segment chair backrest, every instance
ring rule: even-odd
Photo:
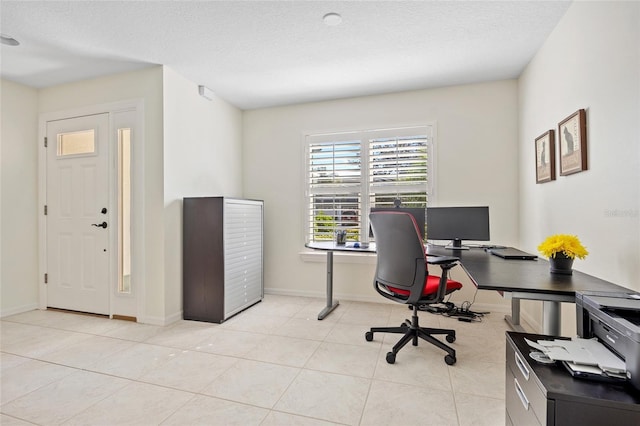
[[[374,279],[374,286],[379,293],[388,298],[399,301],[397,297],[382,293],[378,287],[378,283],[388,287],[393,287],[411,292],[409,299],[418,300],[422,294],[428,272],[424,247],[415,219],[407,212],[380,211],[371,213],[369,217],[376,243],[377,251],[377,262],[376,275]]]

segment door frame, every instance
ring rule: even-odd
[[[117,137],[114,125],[114,113],[134,111],[136,116],[133,140],[131,146],[131,162],[135,165],[131,174],[131,279],[135,286],[135,290],[130,297],[136,297],[136,318],[140,319],[145,316],[145,279],[144,186],[144,99],[129,100],[82,107],[59,111],[43,113],[39,114],[38,145],[38,208],[39,286],[38,308],[47,310],[47,285],[44,279],[47,268],[47,223],[43,208],[47,203],[46,197],[47,183],[47,152],[44,146],[44,139],[47,134],[47,122],[104,113],[109,113],[108,152],[109,210],[117,209]],[[118,253],[119,249],[117,235],[120,226],[116,214],[110,219],[109,234],[109,250],[111,254],[109,266],[109,317],[119,314],[115,305],[117,293]],[[48,149],[55,149],[51,144]]]

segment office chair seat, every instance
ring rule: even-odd
[[[372,327],[365,335],[366,341],[372,341],[375,333],[379,332],[403,334],[402,338],[396,343],[386,357],[387,362],[391,364],[395,363],[397,352],[410,341],[416,347],[420,338],[446,351],[445,361],[449,366],[456,363],[456,351],[433,336],[445,334],[447,343],[453,343],[456,339],[455,330],[420,327],[418,320],[418,305],[440,304],[446,295],[463,287],[461,283],[448,278],[448,271],[457,264],[458,259],[453,257],[427,258],[423,245],[421,233],[413,217],[408,212],[378,211],[370,213],[370,220],[377,247],[377,265],[373,284],[376,291],[383,296],[398,303],[408,304],[414,310],[411,320],[407,319],[398,327]],[[428,275],[428,264],[438,265],[441,269],[441,276]]]
[[[423,291],[423,296],[428,296],[436,293],[438,289],[440,282],[440,277],[429,275],[425,281],[425,285]],[[446,290],[445,294],[448,294],[454,291],[458,290],[462,288],[462,284],[456,281],[451,280],[447,280]],[[405,289],[388,286],[387,287],[389,290],[396,294],[408,297],[410,295],[410,291]]]

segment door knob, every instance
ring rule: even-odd
[[[105,229],[106,229],[108,225],[106,221],[104,221],[100,224],[93,224],[91,225],[97,227],[101,227]]]

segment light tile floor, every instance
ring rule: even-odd
[[[432,314],[420,313],[421,325],[457,329],[457,364],[446,366],[443,351],[422,341],[415,347],[407,345],[391,366],[384,357],[400,335],[376,334],[373,342],[367,342],[363,336],[370,326],[398,325],[411,313],[405,305],[344,302],[322,322],[316,319],[325,302],[320,299],[267,295],[263,301],[222,324],[184,321],[161,327],[54,311],[33,311],[1,319],[1,351],[0,424],[5,425],[124,425],[433,425],[504,425],[505,324],[502,314],[489,314],[481,323],[465,323]]]

